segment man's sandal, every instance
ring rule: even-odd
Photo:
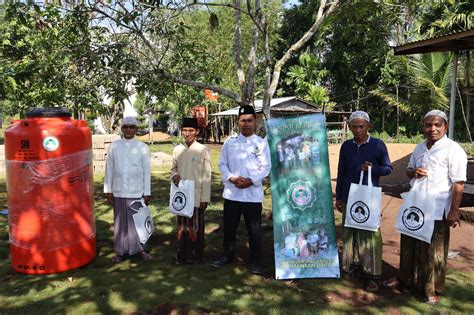
[[[147,254],[144,250],[141,254],[141,259],[144,261],[148,261],[152,260],[152,256],[148,253]]]
[[[395,277],[391,278],[385,281],[383,281],[383,286],[386,288],[394,288],[399,284],[399,280]]]
[[[122,262],[123,259],[122,256],[118,255],[114,255],[112,258],[112,260],[114,263],[118,263]]]
[[[372,280],[369,280],[366,285],[365,290],[369,292],[375,292],[379,290],[379,287],[376,281]]]
[[[433,305],[437,305],[439,303],[440,299],[440,297],[438,296],[431,296],[427,297],[427,298],[425,302],[428,304]]]

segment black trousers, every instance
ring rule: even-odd
[[[253,262],[260,263],[261,243],[261,221],[262,205],[261,203],[241,202],[224,199],[224,249],[226,257],[233,259],[235,253],[236,235],[241,215],[243,214],[249,238],[249,263]]]

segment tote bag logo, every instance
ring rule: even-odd
[[[296,209],[304,210],[311,207],[316,199],[315,189],[311,185],[311,183],[299,180],[291,184],[289,189],[287,190],[287,194],[288,200],[291,206]]]
[[[367,205],[363,202],[361,201],[357,201],[359,202],[354,203],[351,208],[350,210],[350,214],[353,220],[358,223],[363,223],[367,221],[369,219],[370,215],[370,210]]]
[[[178,211],[181,211],[186,205],[186,198],[185,194],[181,192],[178,192],[174,195],[172,204],[174,209]]]
[[[406,209],[405,209],[403,213],[402,220],[403,225],[409,230],[414,231],[419,230],[424,224],[424,215],[422,211],[418,208],[416,207],[410,207]]]
[[[148,234],[151,234],[153,232],[154,228],[154,227],[152,219],[148,216],[145,221],[144,225],[146,230]]]

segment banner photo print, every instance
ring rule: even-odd
[[[335,228],[326,133],[326,125],[325,114],[316,114],[297,117],[269,119],[266,124],[267,138],[271,152],[272,165],[271,180],[274,238],[275,266],[275,279],[318,278],[339,278],[340,274]]]

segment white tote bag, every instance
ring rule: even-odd
[[[372,183],[371,174],[371,166],[368,169],[368,185],[362,185],[363,177],[364,173],[361,170],[359,184],[351,183],[346,210],[345,221],[344,226],[359,229],[371,231],[377,231],[380,225],[381,211],[381,202],[382,192],[381,187],[374,187]]]
[[[190,218],[193,216],[194,208],[194,180],[181,180],[177,186],[173,183],[171,183],[170,190],[169,211],[175,215],[184,216]]]
[[[136,200],[131,203],[130,206],[131,209],[137,213],[132,215],[137,233],[140,239],[140,243],[145,244],[154,231],[154,226],[149,207],[145,203],[143,199],[139,199],[141,200]],[[135,204],[135,203],[139,203],[139,207],[138,210],[131,206]]]
[[[431,240],[434,229],[434,219],[433,214],[435,203],[435,196],[428,192],[427,177],[420,179],[416,179],[410,191],[406,193],[402,194],[403,202],[402,206],[399,209],[396,222],[396,230],[400,233],[417,239],[431,244]]]

